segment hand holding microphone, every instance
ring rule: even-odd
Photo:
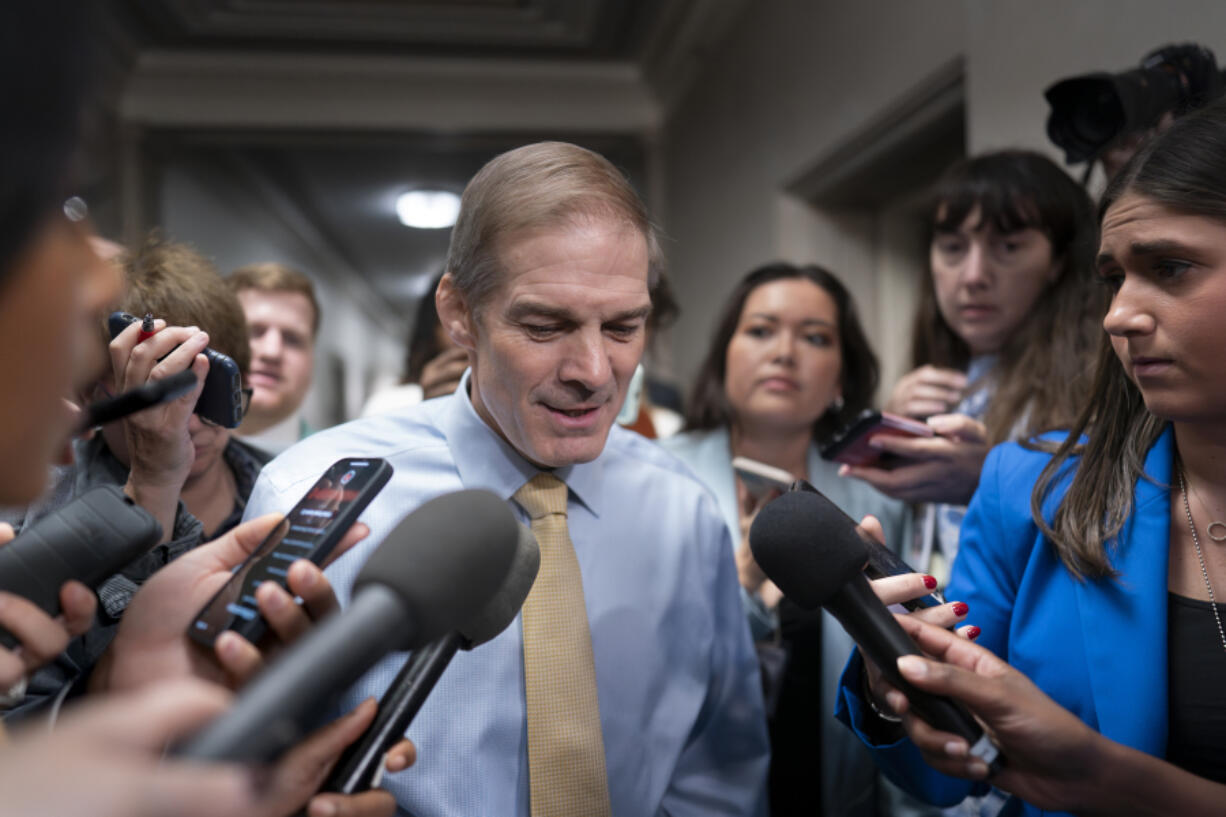
[[[388,652],[418,648],[482,618],[483,612],[496,605],[510,576],[522,565],[520,527],[506,502],[484,491],[464,491],[432,499],[400,522],[373,553],[357,577],[350,606],[320,624],[246,686],[233,708],[179,749],[178,755],[203,760],[269,760],[300,739],[310,721]]]
[[[538,545],[531,531],[521,524],[515,558],[499,591],[470,618],[439,639],[416,650],[409,657],[380,702],[375,720],[358,741],[345,751],[322,790],[349,794],[362,791],[378,784],[383,756],[405,733],[414,717],[458,649],[470,650],[496,637],[514,621],[532,587],[539,568],[540,557]]]
[[[961,706],[947,697],[925,693],[907,682],[898,671],[897,658],[906,655],[921,655],[919,649],[875,594],[863,572],[869,554],[855,527],[835,505],[819,494],[793,490],[771,503],[760,512],[750,532],[750,545],[760,566],[793,602],[806,609],[822,607],[835,616],[868,658],[875,662],[892,685],[903,691],[915,713],[929,724],[965,739],[971,755],[994,769],[1001,761],[1000,754],[974,718]]]

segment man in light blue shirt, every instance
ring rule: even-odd
[[[660,263],[658,244],[642,203],[617,170],[597,154],[562,143],[541,143],[493,159],[468,185],[436,300],[443,327],[469,354],[471,366],[456,393],[395,414],[369,417],[318,434],[298,444],[265,468],[248,505],[248,515],[288,510],[333,460],[348,456],[379,456],[391,462],[396,474],[362,516],[372,534],[328,570],[343,605],[363,561],[399,519],[432,496],[466,488],[485,488],[508,500],[541,471],[552,473],[568,487],[567,526],[579,566],[592,646],[610,808],[612,815],[746,815],[763,813],[768,747],[757,663],[743,615],[729,537],[713,498],[678,461],[634,433],[612,426],[644,346],[644,325]],[[492,641],[454,659],[409,730],[420,752],[416,767],[384,781],[404,810],[418,817],[531,814],[522,628],[518,622]],[[345,705],[382,694],[404,661],[402,654],[384,660],[350,690]],[[526,525],[529,516],[511,503]]]

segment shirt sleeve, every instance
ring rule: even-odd
[[[661,805],[661,813],[677,817],[705,815],[764,815],[766,808],[765,786],[769,755],[769,745],[758,664],[741,602],[729,532],[711,503],[710,524],[701,526],[699,541],[718,543],[708,551],[712,571],[706,577],[712,601],[713,634],[710,652],[710,673],[704,702],[675,768]]]

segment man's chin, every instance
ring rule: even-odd
[[[532,454],[521,452],[527,459],[542,467],[551,468],[558,468],[590,462],[598,458],[603,451],[607,440],[608,428],[601,433],[568,438],[556,438],[541,446],[537,446]]]

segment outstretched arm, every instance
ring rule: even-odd
[[[1041,808],[1066,810],[1088,817],[1115,815],[1119,817],[1157,817],[1164,814],[1219,816],[1226,798],[1226,786],[1196,776],[1164,761],[1107,739],[1049,698],[1025,676],[988,651],[946,631],[902,615],[899,622],[933,660],[910,655],[899,659],[899,672],[918,688],[958,699],[984,723],[1005,756],[1005,764],[991,782]],[[896,710],[902,713],[908,734],[932,766],[947,774],[975,780],[987,779],[988,769],[981,761],[969,756],[965,739],[934,729],[909,712],[904,694],[894,689],[887,696]]]

